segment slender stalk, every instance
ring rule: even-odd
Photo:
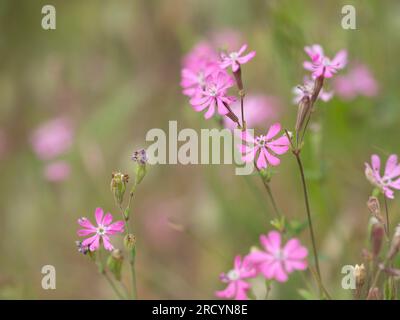
[[[244,93],[242,89],[239,94],[240,94],[241,106],[241,113],[242,127],[244,131],[246,129],[246,125],[244,113]]]
[[[261,179],[266,190],[273,208],[275,213],[277,217],[277,218],[281,218],[282,215],[281,214],[277,206],[276,202],[272,193],[271,188],[268,182],[266,182],[261,176]]]
[[[385,195],[383,195],[385,208],[386,218],[386,230],[388,238],[389,240],[390,238],[390,233],[389,218],[389,214],[387,200]]]
[[[102,250],[98,250],[99,254],[97,264],[98,264],[99,272],[104,276],[111,287],[116,295],[117,295],[119,299],[125,299],[124,297],[119,291],[115,284],[109,276],[106,270],[105,269],[102,258],[102,253],[101,255]]]

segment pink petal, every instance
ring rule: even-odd
[[[295,260],[294,260],[289,259],[284,261],[284,265],[287,272],[290,273],[296,270],[303,270],[307,269],[307,261]]]
[[[95,216],[97,225],[99,225],[102,223],[103,213],[104,215],[103,210],[102,208],[101,208],[96,208],[95,212]]]
[[[280,159],[276,157],[275,156],[268,152],[266,148],[263,148],[262,151],[264,154],[266,158],[268,163],[273,166],[278,166],[280,163]]]
[[[391,155],[390,155],[386,162],[385,171],[384,175],[387,176],[391,175],[391,173],[396,167],[398,160],[397,155],[393,154]]]
[[[120,233],[124,232],[124,228],[125,224],[123,221],[117,221],[107,227],[107,229],[106,233],[111,235],[116,233]]]
[[[93,236],[86,239],[82,241],[82,246],[90,246],[94,240],[95,241],[99,236],[96,234],[94,235]]]
[[[215,100],[212,100],[207,111],[204,115],[205,119],[209,119],[210,118],[214,115],[215,111]]]
[[[234,297],[236,292],[236,287],[234,282],[230,282],[226,288],[226,289],[220,291],[216,291],[215,294],[216,296],[220,298],[224,298],[229,299]]]
[[[338,52],[334,58],[331,63],[333,65],[337,68],[341,69],[344,68],[347,63],[347,52],[346,50],[342,50]]]
[[[267,236],[263,235],[260,236],[260,242],[267,252],[274,253],[275,253],[281,249],[281,236],[279,232],[275,231],[270,231]]]
[[[267,167],[267,164],[264,153],[263,154],[262,149],[260,149],[260,153],[259,153],[256,165],[257,165],[257,168],[262,169]]]
[[[226,115],[229,111],[220,99],[217,99],[218,111],[219,114],[222,115]]]
[[[102,237],[104,248],[109,251],[112,251],[114,248],[112,244],[111,245],[110,240],[108,236],[107,235],[103,235]]]
[[[99,249],[100,243],[99,245],[100,237],[99,235],[96,235],[92,243],[90,244],[89,249],[90,251],[94,251],[98,249]],[[83,243],[82,244],[83,246]]]
[[[249,291],[250,285],[246,282],[241,280],[237,280],[239,281],[236,281],[236,291],[235,300],[248,300],[247,293],[248,289]]]
[[[239,57],[245,50],[246,52],[247,46],[247,44],[246,44],[242,45],[242,46],[237,53]]]
[[[308,250],[300,244],[299,240],[297,239],[290,239],[286,244],[283,250],[284,255],[289,259],[304,259],[308,254]]]
[[[281,129],[281,127],[280,123],[275,123],[270,127],[266,136],[266,140],[270,140],[271,139],[278,134]]]
[[[241,64],[244,64],[251,60],[251,59],[255,57],[256,53],[257,52],[253,51],[251,52],[246,55],[242,57],[238,58],[238,62]]]
[[[96,232],[96,230],[90,229],[80,229],[80,231],[79,229],[77,233],[78,235],[79,236],[86,236]]]
[[[235,255],[234,264],[234,269],[239,270],[240,270],[242,263],[241,257],[242,256],[238,255],[236,257]]]
[[[96,230],[96,229],[92,224],[86,217],[81,217],[83,218],[78,219],[78,224],[87,229]]]
[[[378,156],[374,154],[374,155],[371,156],[371,161],[372,167],[374,171],[379,172],[380,170],[380,160],[379,156]]]

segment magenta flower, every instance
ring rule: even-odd
[[[204,89],[200,89],[196,95],[190,100],[190,103],[197,112],[203,111],[204,109],[208,108],[208,109],[204,116],[207,119],[211,118],[214,115],[216,107],[219,115],[224,115],[229,112],[225,104],[229,105],[236,100],[234,96],[227,96],[227,90],[234,85],[234,81],[225,71],[219,71],[212,74],[206,78]]]
[[[84,228],[77,231],[78,236],[91,236],[82,242],[82,247],[88,247],[89,250],[92,251],[98,250],[102,242],[106,250],[112,251],[114,248],[110,241],[109,236],[118,233],[124,232],[124,221],[117,221],[112,223],[113,216],[108,212],[103,218],[104,213],[102,208],[97,208],[95,212],[95,217],[97,225],[98,226],[94,226],[87,218],[83,217],[78,220],[79,225]]]
[[[351,69],[347,75],[340,76],[336,77],[333,83],[335,92],[337,92],[337,95],[346,100],[351,100],[359,95],[368,97],[372,97],[378,95],[378,85],[375,79],[370,71],[367,66],[359,64],[355,64],[357,65]]]
[[[220,63],[220,67],[225,69],[229,67],[230,66],[232,67],[232,71],[234,72],[238,71],[239,68],[241,64],[244,64],[250,61],[256,55],[256,51],[251,51],[251,52],[243,56],[241,56],[247,48],[247,44],[245,44],[236,52],[232,52],[227,55],[228,54],[222,53],[221,52],[221,56],[222,62]]]
[[[310,79],[307,77],[304,78],[304,83],[302,86],[298,86],[294,88],[293,87],[293,92],[294,96],[293,101],[294,104],[299,104],[301,100],[305,97],[307,97],[311,99],[314,89],[314,81]],[[322,101],[327,102],[333,97],[333,91],[327,92],[322,88],[319,93],[319,97]]]
[[[245,100],[245,111],[246,123],[248,128],[254,128],[259,125],[267,123],[272,120],[277,118],[278,112],[281,108],[280,107],[280,101],[275,97],[271,96],[267,96],[260,94],[247,94]],[[224,117],[224,126],[232,130],[237,128],[237,124],[228,117]],[[229,106],[234,114],[239,115],[241,111],[240,101],[236,101]]]
[[[326,78],[331,78],[338,70],[342,69],[346,66],[347,62],[347,50],[340,50],[332,60],[324,55],[324,51],[320,45],[315,44],[311,46],[306,46],[304,49],[305,51],[311,59],[311,62],[306,60],[303,64],[305,69],[311,71],[313,78],[316,78],[322,76]]]
[[[256,269],[251,266],[248,262],[246,257],[242,260],[239,255],[235,257],[234,264],[234,268],[227,273],[222,273],[220,276],[221,281],[228,284],[225,290],[218,291],[215,293],[217,297],[222,298],[232,299],[239,300],[248,300],[247,292],[250,288],[250,284],[243,279],[251,278],[256,276]]]
[[[365,163],[365,174],[367,178],[375,187],[379,188],[382,193],[388,198],[393,199],[394,197],[394,192],[392,189],[400,190],[400,163],[398,163],[398,159],[397,155],[393,154],[388,157],[386,164],[384,174],[382,177],[380,173],[381,166],[381,162],[379,156],[375,154],[371,156],[371,166],[367,163]]]
[[[243,161],[247,162],[254,161],[258,153],[258,157],[256,163],[258,169],[267,168],[269,165],[274,166],[278,166],[280,163],[280,159],[276,156],[286,153],[289,149],[290,142],[286,135],[283,135],[278,138],[274,140],[272,139],[280,132],[281,128],[280,123],[274,123],[269,129],[266,135],[262,135],[255,137],[257,138],[252,137],[250,133],[246,131],[247,132],[242,133],[242,139],[246,142],[251,144],[249,145],[241,145],[240,147],[243,154],[244,152]]]
[[[67,162],[63,161],[57,161],[46,165],[45,169],[44,170],[44,175],[47,180],[51,182],[59,182],[63,181],[69,177],[70,173],[70,166]]]
[[[61,117],[52,120],[42,125],[37,129],[34,132],[32,136],[31,142],[33,149],[39,158],[43,160],[49,160],[58,156],[64,153],[71,147],[73,140],[73,131],[72,126],[69,120],[63,117]]]
[[[307,263],[306,258],[308,254],[308,250],[300,244],[299,240],[295,238],[290,239],[282,248],[281,234],[276,231],[270,231],[267,236],[265,235],[260,235],[260,242],[264,250],[260,250],[252,251],[247,257],[249,262],[267,279],[274,279],[279,282],[284,282],[288,280],[288,275],[296,270],[305,270],[307,267]]]

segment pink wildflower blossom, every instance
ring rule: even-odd
[[[242,34],[241,34],[235,30],[231,29],[223,29],[216,32],[214,32],[211,36],[211,42],[213,46],[219,50],[233,51],[234,49],[238,47],[243,43],[242,38]]]
[[[390,155],[386,162],[384,174],[382,177],[380,173],[381,166],[381,162],[379,156],[375,154],[371,156],[371,167],[369,163],[365,163],[365,174],[368,180],[375,186],[380,189],[383,194],[388,198],[393,199],[394,197],[394,192],[392,189],[400,190],[400,163],[398,163],[398,157],[394,154]]]
[[[307,267],[307,263],[306,258],[308,254],[308,250],[300,244],[299,240],[295,238],[290,239],[282,248],[281,234],[276,231],[272,231],[265,235],[260,235],[260,242],[264,250],[259,250],[253,251],[247,256],[250,263],[254,265],[257,270],[264,275],[266,279],[274,279],[279,282],[284,282],[288,280],[288,275],[296,270],[305,270]]]
[[[305,51],[311,59],[311,62],[306,60],[303,64],[305,69],[311,71],[313,78],[316,78],[322,76],[326,78],[331,78],[338,70],[342,69],[346,66],[347,62],[347,50],[340,50],[332,60],[326,56],[324,54],[323,48],[319,45],[316,44],[311,46],[306,46],[304,49]]]
[[[73,132],[72,127],[70,121],[65,118],[61,117],[52,120],[46,123],[35,130],[32,137],[31,142],[33,149],[39,158],[43,160],[48,160],[56,157],[61,154],[65,152],[71,147],[73,140]]]
[[[355,64],[357,65],[351,69],[347,75],[340,76],[336,77],[333,83],[335,92],[337,92],[337,95],[346,100],[351,100],[359,95],[368,97],[372,97],[378,95],[378,85],[375,79],[370,71],[367,66],[359,64]]]
[[[245,102],[245,113],[246,123],[248,128],[254,128],[259,125],[264,124],[268,120],[275,119],[277,118],[278,110],[280,110],[280,104],[277,98],[271,96],[267,96],[260,94],[254,95],[250,94],[246,95]],[[237,124],[228,117],[224,117],[224,123],[225,127],[233,130],[237,128]],[[240,101],[236,101],[230,105],[232,112],[238,115],[241,113]]]
[[[248,300],[247,292],[250,288],[250,284],[243,279],[251,278],[256,276],[256,269],[251,266],[248,262],[246,257],[242,260],[239,255],[235,257],[234,264],[234,268],[227,273],[222,273],[220,276],[221,281],[229,285],[224,290],[218,291],[215,293],[217,297],[221,298],[225,298],[239,300]]]
[[[242,56],[242,55],[247,48],[247,44],[245,44],[236,52],[232,52],[227,55],[228,54],[222,53],[221,52],[221,56],[222,62],[220,63],[220,67],[225,69],[229,67],[230,66],[232,67],[232,71],[234,72],[238,71],[239,68],[241,64],[244,64],[250,61],[256,55],[256,51],[252,51],[244,56]]]
[[[70,173],[70,166],[67,162],[63,161],[57,161],[46,165],[46,166],[44,170],[44,175],[47,180],[51,182],[59,182],[63,181],[69,177]]]
[[[280,132],[281,128],[280,123],[274,123],[269,129],[266,135],[260,135],[255,138],[247,131],[242,133],[242,138],[245,142],[250,143],[250,146],[246,145],[240,145],[241,151],[245,154],[243,157],[243,161],[247,162],[254,161],[258,153],[256,164],[259,169],[265,168],[269,165],[274,166],[278,166],[280,163],[280,159],[275,155],[281,155],[285,153],[289,150],[290,141],[288,139],[286,135],[283,135],[278,138],[274,140],[272,139]]]
[[[299,104],[301,100],[305,97],[307,97],[311,99],[314,89],[314,81],[310,79],[307,77],[304,78],[304,83],[302,86],[298,86],[294,88],[293,87],[293,92],[294,96],[293,101],[294,104]],[[327,92],[322,88],[320,91],[319,96],[320,99],[325,102],[330,101],[333,96],[333,91]]]
[[[97,225],[98,226],[94,226],[87,218],[83,217],[78,220],[79,225],[84,228],[77,231],[78,236],[85,236],[92,235],[81,243],[83,247],[88,247],[90,251],[94,251],[99,249],[100,245],[100,240],[103,244],[105,249],[111,251],[115,248],[111,245],[109,236],[118,233],[122,233],[124,230],[124,221],[117,221],[112,223],[113,216],[108,212],[105,216],[101,208],[97,208],[95,212],[95,217]]]
[[[234,85],[234,80],[225,72],[222,70],[212,74],[206,78],[204,89],[199,90],[199,95],[194,96],[190,101],[190,103],[197,112],[203,111],[204,109],[208,108],[208,109],[204,116],[207,119],[211,118],[214,115],[216,107],[219,115],[224,115],[229,112],[227,108],[224,104],[229,105],[236,100],[234,96],[227,96],[227,90]]]

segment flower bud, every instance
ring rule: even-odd
[[[366,277],[366,270],[364,264],[358,265],[357,263],[354,268],[354,274],[356,281],[356,285],[359,289],[360,288],[364,285]]]
[[[378,198],[374,196],[370,196],[367,202],[367,206],[371,214],[376,218],[377,218],[380,223],[383,223],[383,218],[381,214],[380,205]]]
[[[388,255],[388,259],[393,259],[396,255],[400,249],[400,224],[396,227],[395,231],[391,244]]]
[[[304,96],[299,103],[298,108],[297,118],[296,122],[295,129],[297,133],[302,129],[308,116],[311,111],[311,106],[312,108],[311,102],[309,96]]]
[[[116,280],[120,281],[121,279],[121,273],[123,261],[123,256],[121,250],[117,249],[114,249],[110,255],[108,257],[107,262],[107,266],[111,273],[113,273],[116,279]]]
[[[126,190],[126,184],[128,183],[129,177],[127,174],[124,174],[120,172],[113,172],[112,175],[111,184],[110,186],[115,200],[118,205],[121,205],[123,200],[124,195]]]
[[[126,249],[130,251],[130,250],[134,249],[134,248],[136,244],[136,237],[132,234],[127,234],[124,238],[124,245]]]
[[[147,171],[146,167],[148,159],[145,149],[141,149],[136,151],[132,154],[131,160],[132,159],[135,163],[136,161],[137,165],[135,171],[135,183],[136,185],[140,183],[143,179],[145,176]]]
[[[79,252],[85,255],[89,252],[89,248],[87,246],[83,246],[81,241],[75,241],[75,243],[77,247]]]
[[[381,295],[379,289],[376,287],[369,289],[368,295],[366,299],[367,300],[381,300]]]
[[[383,240],[385,232],[384,226],[377,218],[373,217],[372,216],[370,220],[371,230],[371,248],[373,256],[376,257],[378,256],[381,250]]]

